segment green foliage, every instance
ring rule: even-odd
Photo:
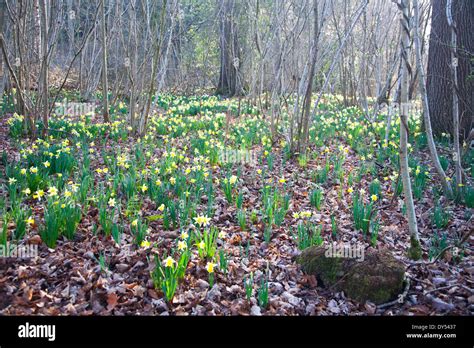
[[[449,165],[449,160],[444,156],[439,156],[439,160],[442,167],[445,172],[448,169]]]
[[[186,247],[186,248],[180,255],[178,259],[176,275],[178,279],[183,279],[191,256],[191,252],[190,252],[188,247]]]
[[[72,202],[64,200],[57,200],[49,199],[45,208],[44,218],[45,224],[41,230],[40,228],[40,235],[42,239],[49,248],[55,248],[57,240],[61,234],[69,239],[73,239],[77,226],[82,218],[82,213],[81,208]]]
[[[264,230],[264,241],[268,244],[270,242],[272,235],[272,229],[271,225],[265,225]]]
[[[240,227],[242,231],[246,230],[246,214],[245,210],[239,209],[237,212],[237,220]]]
[[[123,226],[120,224],[114,223],[112,226],[111,230],[111,234],[115,242],[119,244],[121,243],[121,240],[123,232]]]
[[[247,280],[247,277],[245,275],[243,281],[247,300],[250,301],[251,298],[253,293],[253,286],[254,282],[253,273],[251,273],[249,278]]]
[[[24,127],[24,116],[19,115],[15,113],[7,122],[9,126],[9,135],[14,139],[18,139],[22,136]]]
[[[78,225],[82,218],[82,211],[80,206],[71,202],[70,204],[65,204],[62,210],[62,215],[64,219],[63,233],[67,239],[71,240],[73,239]]]
[[[317,187],[311,192],[310,199],[310,204],[318,210],[322,209],[321,208],[321,206],[323,198],[323,191],[321,188]]]
[[[233,201],[233,195],[234,181],[234,177],[229,177],[231,178],[224,178],[222,181],[222,189],[226,198],[227,201],[230,205]]]
[[[17,206],[12,210],[11,214],[15,222],[15,224],[14,237],[16,241],[20,241],[22,239],[26,232],[27,222],[27,220],[31,213],[31,209],[22,209],[21,207]]]
[[[373,180],[369,186],[369,193],[372,195],[376,195],[379,199],[381,196],[381,186],[380,182],[377,178]]]
[[[299,249],[302,250],[315,245],[319,246],[323,244],[323,239],[321,235],[322,226],[313,226],[310,222],[306,222],[300,221],[297,227],[296,241]]]
[[[154,284],[155,289],[161,290],[165,296],[165,299],[170,303],[174,297],[178,284],[178,278],[179,268],[173,262],[170,266],[162,263],[166,263],[166,260],[163,261],[159,259],[157,255],[155,255],[155,267],[151,273],[151,277]]]
[[[106,273],[109,269],[109,265],[106,258],[105,254],[102,252],[100,252],[99,257],[98,264],[99,262],[100,271]]]
[[[273,188],[267,185],[262,190],[262,199],[263,203],[264,219],[266,224],[270,225],[274,223],[279,226],[282,224],[289,208],[290,201],[290,197],[289,193],[284,196],[280,193],[277,187]]]
[[[439,229],[442,229],[448,226],[450,218],[450,213],[443,208],[439,203],[440,202],[436,202],[435,205],[432,216],[432,222],[435,227]]]
[[[421,198],[426,187],[428,177],[426,168],[417,166],[414,175],[413,194],[415,198],[419,199]]]
[[[2,223],[2,227],[0,237],[0,245],[2,245],[4,249],[5,251],[7,247],[8,237],[8,223],[10,219],[8,214],[6,213],[4,213],[1,221]]]
[[[228,265],[227,254],[223,249],[220,249],[219,252],[219,267],[221,271],[225,274],[227,274],[228,269]]]
[[[130,227],[132,235],[134,236],[134,241],[136,245],[140,246],[141,244],[145,239],[148,231],[148,224],[139,217],[136,217],[131,223],[131,227]]]
[[[430,246],[428,255],[430,260],[431,261],[447,248],[448,244],[447,239],[447,233],[439,233],[435,230],[430,240]]]
[[[212,226],[208,229],[206,229],[202,232],[204,233],[196,232],[196,239],[197,243],[196,244],[198,248],[198,252],[201,259],[207,259],[211,260],[214,256],[216,252],[217,247],[217,243],[218,229]]]
[[[255,225],[258,221],[257,211],[256,210],[252,210],[250,218],[251,223]]]
[[[260,307],[265,309],[266,308],[268,307],[268,280],[265,278],[267,277],[262,277],[260,286],[258,290],[258,302]]]
[[[298,165],[303,168],[305,168],[307,165],[308,160],[306,154],[301,154],[303,155],[299,155],[297,159],[298,161]]]
[[[373,247],[375,247],[377,242],[378,235],[380,227],[380,220],[378,219],[376,219],[371,221],[371,237],[370,242]]]
[[[48,204],[48,208],[45,210],[44,217],[45,222],[44,227],[40,230],[40,234],[41,238],[46,245],[50,248],[55,248],[56,246],[57,240],[60,234],[61,225],[61,221],[59,217],[59,213],[58,209],[51,204]]]
[[[460,189],[462,197],[463,197],[464,204],[469,208],[474,208],[474,187],[470,186],[462,186]]]
[[[332,237],[335,239],[337,236],[337,231],[338,231],[336,219],[334,215],[331,215],[331,229]]]
[[[354,194],[353,199],[353,213],[354,225],[356,229],[362,231],[366,236],[369,232],[370,224],[372,217],[372,203],[365,204],[362,198],[358,194]]]
[[[236,206],[238,209],[242,209],[243,201],[243,193],[241,192],[240,191],[236,198]]]
[[[326,160],[325,165],[320,169],[316,172],[316,179],[317,183],[323,184],[327,181],[329,172],[330,172],[330,164],[328,160]]]

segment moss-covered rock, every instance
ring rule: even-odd
[[[388,250],[384,250],[380,251],[374,250],[367,252],[363,260],[359,260],[354,258],[330,257],[326,257],[326,248],[314,246],[304,250],[297,260],[305,273],[315,275],[319,281],[320,285],[324,287],[331,287],[338,291],[344,291],[347,296],[361,302],[369,300],[377,304],[384,303],[396,298],[398,294],[402,292],[405,272],[404,266],[400,261],[396,260]]]

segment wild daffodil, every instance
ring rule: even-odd
[[[164,260],[164,263],[165,267],[173,267],[173,266],[175,262],[175,260],[169,256]]]
[[[217,265],[211,262],[208,262],[206,266],[206,268],[209,274],[210,273],[214,273],[214,267]]]
[[[194,219],[197,224],[201,227],[204,226],[208,226],[210,224],[210,220],[211,220],[209,217],[201,215],[202,216],[195,217]]]
[[[58,195],[58,191],[56,187],[53,186],[48,189],[48,193],[49,197],[54,197]]]
[[[178,250],[182,251],[183,250],[187,249],[187,243],[183,241],[178,241]]]
[[[142,241],[140,245],[141,247],[146,248],[150,247],[151,243],[149,241],[143,240],[145,241]]]
[[[33,194],[33,198],[38,199],[36,200],[41,200],[41,199],[44,195],[45,194],[43,190],[40,189],[38,190]]]

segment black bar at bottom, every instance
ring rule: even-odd
[[[165,344],[170,346],[183,345],[218,345],[231,343],[264,345],[268,344],[301,345],[378,345],[401,345],[434,346],[441,345],[474,347],[474,317],[355,317],[350,317],[0,317],[0,347],[20,346],[75,345],[109,345],[128,344],[134,347],[149,344]],[[54,325],[54,342],[52,339],[51,328],[42,325]],[[47,338],[30,337],[41,333]]]

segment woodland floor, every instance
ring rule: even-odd
[[[276,183],[284,177],[287,192],[291,193],[291,205],[282,226],[274,227],[271,242],[265,243],[262,236],[263,224],[247,222],[248,231],[241,231],[236,219],[236,206],[227,204],[222,191],[216,190],[215,211],[211,224],[227,234],[226,240],[217,242],[228,254],[228,273],[216,272],[215,286],[210,289],[205,264],[193,256],[171,304],[167,303],[160,292],[154,289],[150,276],[152,265],[149,249],[137,247],[129,236],[125,236],[123,244],[119,246],[113,239],[92,231],[98,215],[97,208],[91,207],[80,223],[74,241],[59,238],[56,249],[50,249],[42,242],[35,227],[25,235],[24,243],[39,244],[39,257],[32,259],[0,258],[0,315],[260,315],[419,315],[472,315],[474,311],[473,278],[474,269],[473,236],[468,239],[463,250],[464,256],[460,261],[454,261],[449,251],[431,265],[427,257],[433,230],[430,216],[433,208],[433,198],[429,183],[421,200],[416,200],[416,209],[423,253],[423,264],[412,266],[406,271],[412,282],[404,302],[380,309],[371,303],[359,303],[348,298],[346,294],[321,288],[313,276],[304,275],[294,260],[299,251],[292,235],[295,225],[292,213],[312,209],[308,198],[312,180],[310,173],[318,164],[317,159],[309,158],[306,168],[301,168],[296,160],[283,163],[277,150],[273,170],[265,173]],[[314,219],[323,226],[323,238],[326,243],[331,241],[331,214],[337,222],[337,238],[339,242],[362,243],[368,248],[373,248],[360,232],[354,229],[350,199],[340,195],[339,184],[331,176],[324,185],[324,202],[320,211],[314,214]],[[382,249],[387,248],[408,267],[411,263],[406,254],[409,239],[406,222],[397,200],[386,195],[379,203],[380,230],[375,248]],[[249,210],[260,206],[260,192],[263,182],[255,173],[256,168],[246,163],[241,169],[240,178],[244,195],[243,207]],[[243,278],[253,271],[256,285],[269,265],[269,305],[267,309],[258,308],[255,292],[250,302],[246,299]],[[473,229],[472,219],[465,221],[466,207],[448,203],[452,215],[447,229],[448,243]],[[156,252],[168,248],[179,236],[179,230],[164,231],[161,221],[151,221],[147,240],[158,245]],[[18,161],[20,156],[16,145],[8,136],[7,116],[0,119],[0,153],[6,151],[9,159]],[[148,197],[144,197],[141,210],[144,217],[157,214],[157,205]],[[346,173],[358,166],[358,157],[351,148],[343,165]],[[91,156],[91,169],[104,166],[100,158]],[[98,261],[100,255],[105,255],[108,270],[102,270]],[[331,153],[345,140],[328,143]],[[358,187],[368,191],[369,182],[363,177]],[[42,214],[41,208],[32,208],[35,218],[41,220]],[[131,137],[119,146],[130,146],[137,140]],[[419,154],[422,162],[429,161],[425,150]],[[388,190],[389,183],[381,179],[382,190]],[[164,150],[156,148],[156,156]],[[312,144],[313,151],[320,151]]]

